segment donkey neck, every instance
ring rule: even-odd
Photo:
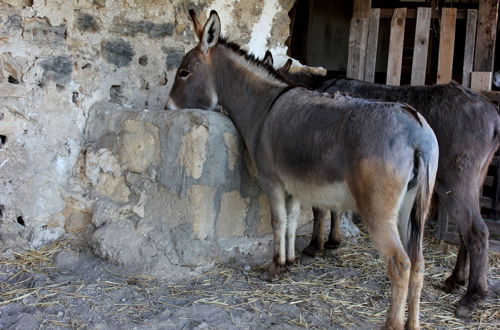
[[[214,54],[214,74],[215,80],[214,82],[219,102],[227,112],[243,138],[251,154],[254,154],[256,144],[261,127],[265,120],[272,105],[277,97],[288,85],[276,78],[266,69],[246,58],[220,45],[217,50],[217,54]]]

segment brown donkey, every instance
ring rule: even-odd
[[[409,328],[419,328],[419,302],[423,280],[424,264],[422,252],[422,232],[437,169],[438,148],[435,136],[423,117],[412,108],[402,104],[352,98],[338,94],[333,97],[289,85],[279,79],[264,65],[235,45],[220,38],[220,21],[216,12],[212,11],[204,27],[200,25],[193,11],[190,11],[199,44],[185,55],[178,69],[167,105],[171,108],[193,108],[214,109],[218,103],[227,113],[242,136],[250,155],[256,164],[259,183],[270,201],[274,241],[274,260],[261,277],[267,280],[276,280],[295,259],[295,233],[301,203],[342,210],[356,209],[365,220],[371,239],[385,259],[392,286],[391,301],[386,322],[386,328],[403,329],[406,301],[409,295],[409,313],[407,324]],[[409,213],[414,205],[417,215],[408,223]],[[402,225],[402,231],[398,231],[398,224]]]
[[[444,85],[424,86],[392,86],[376,84],[350,79],[337,79],[325,80],[324,76],[313,75],[308,71],[290,70],[291,59],[277,72],[293,83],[306,85],[318,91],[327,93],[346,92],[356,97],[373,98],[388,101],[405,102],[419,111],[426,119],[435,132],[440,148],[439,163],[436,180],[435,191],[438,197],[438,209],[439,217],[447,216],[457,225],[462,242],[452,275],[446,279],[444,288],[448,292],[454,291],[459,285],[464,285],[469,280],[466,294],[460,301],[456,314],[460,317],[468,317],[474,310],[480,300],[484,299],[487,294],[488,243],[489,231],[480,214],[480,190],[490,162],[499,146],[500,120],[499,109],[482,96],[453,82]],[[305,253],[314,254],[323,248],[323,220],[325,211],[316,209],[313,238]],[[338,216],[332,213],[332,230],[325,247],[334,248],[339,245],[340,237],[338,230]],[[264,61],[272,65],[272,59],[268,53]]]

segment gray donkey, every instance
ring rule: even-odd
[[[468,317],[475,309],[478,302],[487,296],[488,244],[489,231],[481,216],[479,203],[481,187],[489,165],[499,146],[500,120],[500,112],[498,108],[479,94],[452,82],[443,85],[425,86],[388,86],[350,79],[334,79],[326,80],[324,76],[313,74],[308,70],[295,69],[291,71],[291,59],[276,72],[284,78],[296,84],[307,86],[318,91],[330,93],[345,92],[357,97],[374,98],[383,100],[404,102],[414,107],[424,116],[436,134],[440,148],[440,154],[435,189],[437,196],[439,217],[448,216],[457,226],[462,241],[452,275],[446,279],[444,289],[448,292],[452,292],[469,280],[466,294],[460,301],[456,314],[460,317]],[[323,247],[324,211],[316,208],[312,242],[304,252],[308,254],[318,253]],[[332,229],[328,240],[324,246],[328,248],[334,248],[339,245],[338,216],[332,214]],[[263,60],[268,66],[273,64],[272,55],[268,52]]]
[[[214,10],[203,28],[193,11],[189,11],[200,43],[185,55],[179,67],[167,104],[170,109],[183,108],[213,109],[218,105],[222,106],[239,131],[256,166],[260,185],[270,201],[272,224],[274,235],[274,255],[272,263],[262,275],[264,280],[276,280],[295,260],[295,233],[301,203],[341,210],[357,210],[366,222],[371,239],[385,259],[392,286],[391,302],[386,321],[386,328],[402,329],[404,325],[406,301],[409,295],[409,314],[406,326],[412,329],[419,328],[419,302],[423,282],[424,264],[422,252],[422,232],[433,189],[438,159],[438,149],[436,137],[424,118],[408,105],[360,99],[337,94],[333,97],[286,84],[264,65],[232,43],[220,38],[220,19]],[[409,221],[409,214],[414,206],[416,216]]]

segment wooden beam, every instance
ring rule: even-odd
[[[364,78],[366,55],[366,51],[368,31],[368,18],[359,18],[353,17],[351,20],[349,40],[347,75],[348,78],[363,80]]]
[[[465,42],[464,51],[463,76],[462,74],[462,85],[466,87],[470,87],[471,74],[473,70],[474,55],[476,35],[477,19],[477,10],[473,9],[467,10],[467,21]]]
[[[482,91],[490,91],[491,89],[492,77],[492,72],[472,72],[471,77],[471,88],[472,90],[481,92]]]
[[[354,0],[353,3],[353,13],[352,17],[361,18],[369,18],[371,6],[371,0]]]
[[[484,72],[489,71],[493,71],[494,57],[496,37],[498,17],[499,0],[480,0],[479,2],[478,21],[475,58],[474,67],[474,71],[480,71]]]
[[[381,11],[381,18],[392,18],[394,10],[395,9],[389,8],[382,8]],[[417,17],[417,9],[412,8],[408,8],[406,17],[412,19],[418,18]],[[467,9],[457,9],[457,19],[466,19],[467,17]],[[432,14],[432,18],[434,19],[438,18],[437,14],[435,12]]]
[[[390,40],[388,60],[387,75],[386,84],[391,85],[400,85],[400,81],[402,64],[402,55],[403,51],[404,35],[406,15],[406,8],[396,8],[394,12],[391,23]]]
[[[368,23],[368,35],[366,51],[365,69],[364,76],[364,81],[374,82],[376,66],[377,48],[379,27],[380,13],[380,8],[371,9],[369,18]]]
[[[450,82],[452,77],[452,72],[454,48],[456,21],[456,16],[457,12],[456,8],[443,8],[442,12],[440,30],[440,36],[439,53],[438,62],[437,83],[441,84]]]
[[[417,17],[414,47],[411,80],[411,85],[425,85],[426,70],[429,40],[429,35],[431,18],[432,12],[431,8],[424,8],[422,7],[417,9]]]

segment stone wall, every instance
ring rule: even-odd
[[[208,0],[174,1],[158,0],[0,0],[0,250],[16,245],[38,247],[67,233],[76,234],[89,226],[96,226],[96,210],[102,207],[101,195],[119,204],[137,200],[136,212],[141,213],[141,195],[134,190],[133,178],[153,165],[160,169],[159,149],[147,149],[148,141],[156,141],[162,130],[132,121],[124,124],[121,137],[127,146],[113,154],[99,149],[86,151],[85,131],[89,124],[90,110],[100,102],[109,102],[129,111],[162,112],[175,70],[184,53],[196,43],[187,10],[194,7],[199,13],[217,9],[221,17],[223,28],[232,40],[244,45],[260,57],[269,46],[277,56],[278,62],[284,57],[289,28],[288,12],[294,0],[262,0],[252,1]],[[177,186],[184,176],[195,179],[202,174],[202,164],[191,161],[193,157],[210,158],[210,154],[198,148],[197,143],[205,137],[210,128],[202,125],[187,136],[181,156],[183,164],[175,173],[157,173],[165,189]],[[240,216],[242,211],[254,212],[249,201],[229,190],[217,197],[225,211],[224,218]],[[200,204],[194,219],[212,206],[205,205],[205,196],[217,193],[202,185],[176,192],[190,195],[195,202]],[[133,147],[137,135],[145,138],[143,159],[130,159],[129,147]],[[198,223],[196,234],[203,238],[212,234],[205,224]],[[223,141],[229,145],[240,143],[230,134]],[[82,158],[92,169],[82,174]],[[238,161],[233,154],[228,166],[236,166]],[[234,228],[238,234],[245,233],[247,228]],[[239,205],[236,212],[228,205]],[[225,226],[222,232],[233,229]]]

